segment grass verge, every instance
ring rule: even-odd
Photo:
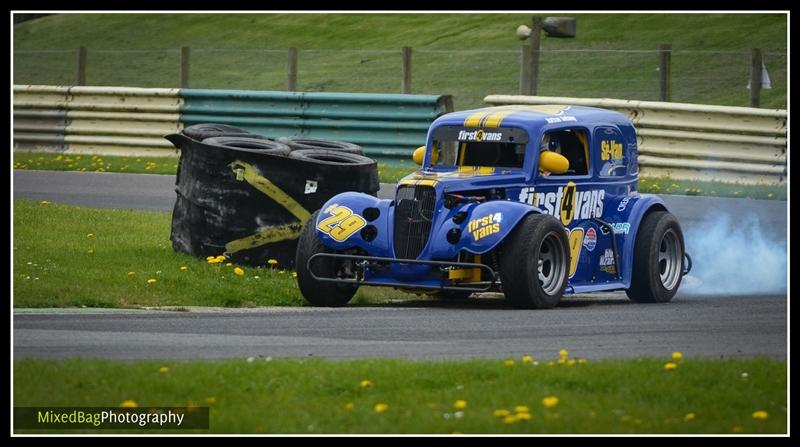
[[[158,212],[83,208],[40,201],[14,200],[13,274],[15,307],[129,307],[152,306],[203,306],[248,307],[305,304],[291,272],[264,267],[242,267],[244,276],[234,274],[235,265],[209,265],[206,261],[173,251],[170,240],[171,214]],[[401,298],[408,294],[390,289],[365,287],[358,292],[351,303],[358,304],[383,302],[391,298]]]
[[[142,173],[176,175],[179,157],[128,157],[110,156],[14,152],[14,169],[21,169],[96,172]],[[643,193],[709,196],[742,198],[787,200],[787,190],[786,186],[763,186],[732,184],[717,182],[683,181],[675,181],[668,178],[640,178],[639,191]],[[418,168],[413,162],[401,160],[400,164],[396,166],[379,163],[378,167],[380,183],[395,183]]]
[[[120,362],[80,359],[61,361],[22,360],[14,363],[14,406],[117,406],[130,399],[140,406],[207,406],[210,410],[210,432],[221,433],[590,433],[687,433],[692,434],[787,433],[787,362],[768,359],[683,359],[671,370],[665,369],[666,360],[654,358],[578,362],[516,359],[511,366],[500,360],[422,362],[387,360],[328,361],[259,358],[248,360],[206,361],[152,361]]]

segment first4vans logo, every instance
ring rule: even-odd
[[[502,140],[502,132],[486,132],[482,130],[471,131],[467,131],[461,130],[458,135],[458,141],[474,141],[479,142],[488,141],[493,142]]]
[[[573,181],[568,184],[554,192],[535,192],[523,188],[519,196],[519,200],[537,207],[544,212],[560,219],[563,225],[567,226],[574,220],[582,220],[602,217],[605,190],[598,189],[579,191]]]

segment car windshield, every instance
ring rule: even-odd
[[[522,168],[525,160],[525,150],[528,138],[524,130],[512,128],[480,129],[445,126],[438,129],[434,132],[432,145],[437,155],[432,165],[437,166],[470,166],[493,167]]]

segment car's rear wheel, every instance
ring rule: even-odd
[[[645,303],[662,302],[668,302],[673,298],[679,287],[683,275],[684,241],[682,231],[676,218],[671,214],[665,211],[656,211],[647,215],[643,220],[638,230],[635,244],[631,285],[626,291],[627,296],[633,301]]]
[[[500,275],[503,291],[508,301],[517,308],[552,308],[558,304],[567,285],[570,259],[566,231],[559,221],[552,216],[541,214],[530,214],[523,219],[504,243],[500,258]]]
[[[316,211],[304,226],[298,241],[296,253],[295,264],[297,275],[297,280],[301,293],[308,302],[316,306],[337,307],[344,306],[356,293],[358,286],[319,281],[314,279],[307,266],[308,260],[317,253],[335,253],[335,251],[325,246],[317,237],[315,225],[319,211]],[[341,276],[344,265],[340,260],[326,258],[314,260],[314,270],[318,276],[331,277]]]

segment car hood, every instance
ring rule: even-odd
[[[489,168],[484,167],[459,167],[454,169],[442,170],[423,170],[417,171],[401,179],[398,185],[421,185],[434,186],[441,191],[453,191],[497,187],[503,187],[526,183],[526,175],[524,171],[517,169]]]

